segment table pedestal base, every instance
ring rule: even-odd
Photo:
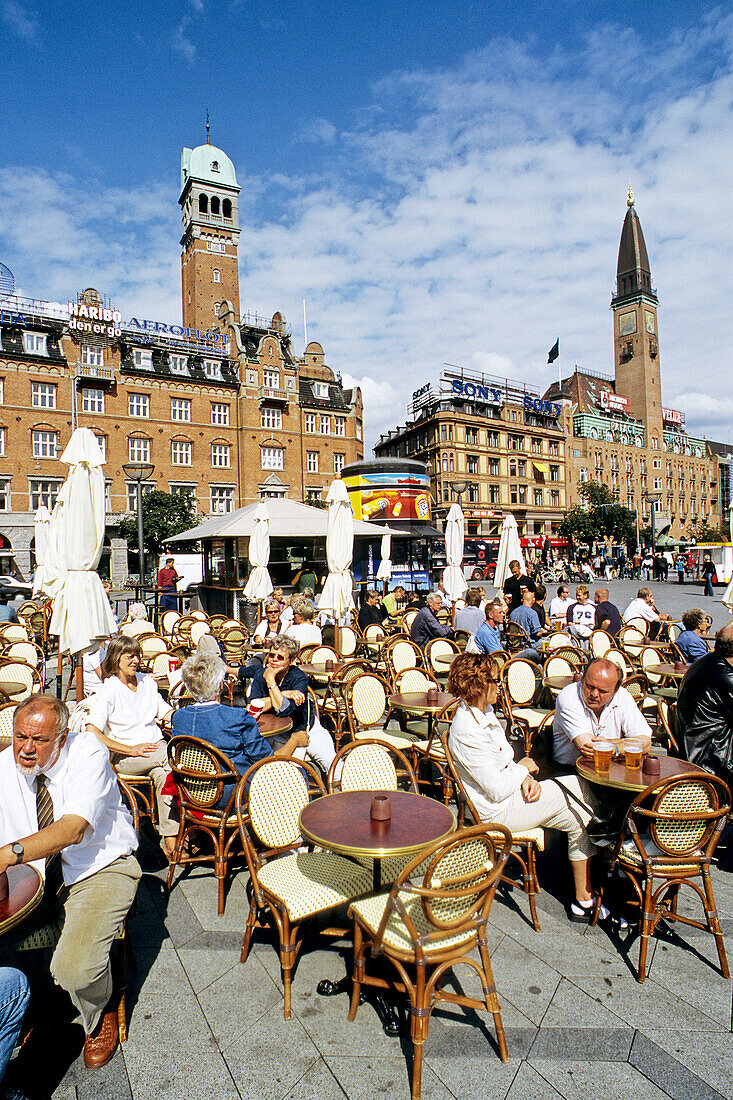
[[[397,1037],[400,1033],[399,1021],[393,1004],[381,994],[374,991],[362,989],[360,996],[360,1005],[369,1000],[373,1006],[380,1020],[385,1034],[392,1037]],[[351,977],[345,976],[337,982],[326,979],[321,980],[315,989],[319,995],[329,997],[338,995],[342,993],[350,993]]]

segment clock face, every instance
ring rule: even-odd
[[[635,311],[620,314],[619,321],[619,332],[620,336],[626,336],[637,332],[637,321]]]
[[[654,334],[655,332],[655,318],[654,314],[650,311],[645,311],[645,324],[647,333]]]

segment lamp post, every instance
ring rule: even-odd
[[[661,494],[645,494],[644,499],[651,505],[651,547],[652,557],[654,557],[655,551],[655,511],[654,506],[661,498]]]
[[[142,596],[142,588],[144,581],[144,544],[142,498],[142,482],[150,479],[155,469],[154,464],[142,462],[131,462],[121,466],[127,478],[136,483],[136,493],[138,536],[139,574],[140,591]]]

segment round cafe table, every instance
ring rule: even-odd
[[[676,680],[681,680],[690,666],[686,664],[683,669],[676,669],[673,663],[664,662],[657,664],[651,664],[647,667],[649,672],[653,674],[672,678]]]
[[[450,653],[436,654],[433,659],[436,665],[443,667],[450,668],[456,657],[460,655],[459,653],[449,652]]]
[[[388,697],[388,703],[393,707],[409,714],[426,714],[428,719],[427,738],[428,742],[432,740],[434,717],[455,700],[455,696],[448,692],[439,690],[434,700],[428,699],[428,692],[395,693]]]
[[[562,675],[548,676],[543,677],[542,683],[544,687],[556,690],[561,690],[570,684],[574,682],[574,675],[566,674]]]
[[[292,729],[292,720],[286,716],[281,716],[268,712],[264,712],[256,719],[258,728],[262,736],[266,738],[270,738],[288,732]]]
[[[324,663],[299,663],[297,667],[309,677],[319,682],[325,683],[329,682],[332,677],[337,675],[348,662],[344,661],[333,661],[333,669],[327,670]]]
[[[7,898],[0,902],[0,935],[4,934],[22,922],[40,903],[43,893],[43,878],[36,868],[29,864],[21,864],[9,867],[7,873],[9,893]]]
[[[626,791],[635,794],[643,790],[658,779],[672,778],[678,776],[696,774],[708,774],[699,766],[674,757],[662,756],[658,757],[660,765],[660,774],[656,776],[645,776],[641,768],[635,769],[627,768],[624,761],[612,760],[608,773],[598,774],[595,769],[594,761],[581,756],[576,762],[576,770],[581,777],[589,782],[598,786]]]

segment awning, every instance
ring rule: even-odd
[[[440,539],[444,537],[439,531],[430,525],[420,524],[411,524],[408,529],[401,531],[395,533],[393,537],[405,537],[435,539]]]
[[[548,464],[543,462],[537,462],[533,460],[532,464],[535,471],[544,475],[549,475],[550,471]]]

